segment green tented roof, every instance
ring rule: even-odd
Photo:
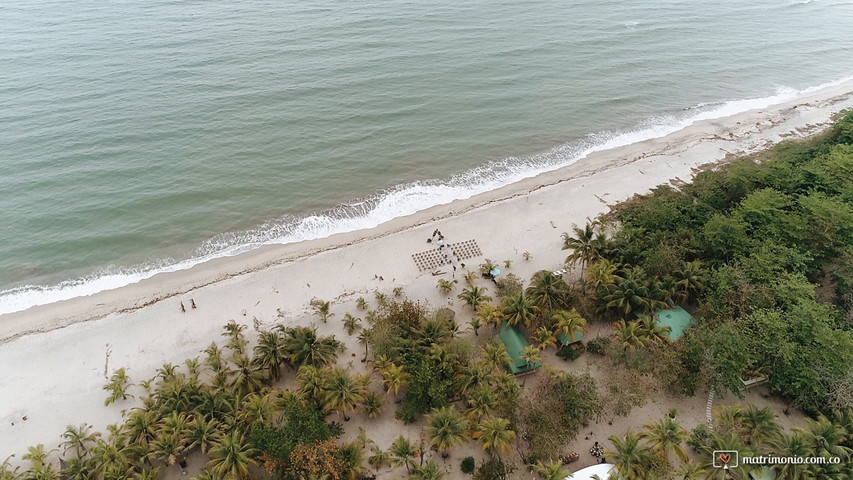
[[[509,364],[509,368],[513,374],[522,373],[528,371],[528,365],[521,357],[523,349],[529,345],[521,333],[516,328],[508,326],[504,323],[501,328],[499,335],[500,339],[506,348],[508,354],[512,360]],[[530,371],[541,367],[541,363],[535,362],[530,365]]]
[[[581,332],[576,331],[574,335],[574,342],[572,342],[569,335],[564,333],[557,335],[558,340],[560,341],[561,345],[569,345],[570,343],[579,342],[583,340],[584,336]]]
[[[667,334],[673,342],[682,336],[687,327],[695,323],[695,319],[681,307],[676,307],[672,309],[662,310],[656,311],[657,319],[657,326],[661,327],[665,326],[669,326],[672,330]],[[642,317],[642,312],[636,312],[636,317]]]

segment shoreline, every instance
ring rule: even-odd
[[[320,335],[334,335],[346,345],[338,364],[354,363],[364,350],[355,337],[345,334],[341,320],[347,312],[362,316],[355,308],[356,297],[364,296],[372,307],[374,291],[390,295],[395,286],[404,288],[404,297],[428,303],[432,307],[453,306],[461,326],[471,318],[471,311],[455,298],[459,288],[447,296],[436,288],[437,278],[452,279],[449,268],[439,275],[419,270],[411,256],[434,247],[425,241],[438,227],[450,243],[475,240],[483,255],[463,261],[474,271],[485,258],[513,263],[507,270],[526,282],[538,270],[560,268],[564,257],[560,234],[608,210],[609,206],[661,184],[688,182],[697,171],[746,154],[758,152],[782,140],[809,136],[822,131],[836,112],[853,106],[853,84],[847,83],[769,108],[697,123],[665,137],[593,153],[575,164],[472,197],[389,221],[378,227],[295,244],[266,246],[234,257],[216,259],[183,271],[157,275],[133,285],[0,316],[0,381],[10,387],[0,390],[0,459],[39,443],[53,449],[66,425],[87,422],[99,430],[120,420],[133,405],[130,400],[103,407],[105,379],[118,368],[125,368],[134,383],[149,377],[166,362],[178,364],[193,357],[213,341],[221,341],[222,326],[231,320],[248,325],[247,336],[251,341],[258,331],[278,324],[316,326]],[[313,299],[331,300],[334,317],[327,323],[318,323],[309,306]],[[408,429],[391,420],[368,423],[371,429]],[[522,252],[531,252],[531,260],[524,260]],[[391,434],[373,438],[391,439]]]
[[[776,141],[770,140],[703,163],[711,165],[767,148],[790,137],[803,138],[820,132],[836,111],[831,108],[837,104],[843,104],[853,96],[853,81],[819,90],[794,100],[717,119],[699,121],[668,135],[591,153],[570,164],[469,198],[431,207],[416,213],[392,219],[372,228],[334,234],[328,237],[285,244],[264,245],[240,254],[212,259],[182,270],[159,273],[135,283],[91,294],[30,307],[24,310],[0,315],[0,345],[26,335],[43,333],[77,323],[103,318],[112,313],[127,313],[173,297],[229,279],[333,250],[407,231],[426,224],[458,216],[493,203],[506,201],[568,181],[585,178],[667,152],[669,146],[715,141],[743,141],[743,132],[728,139],[719,134],[696,137],[704,130],[733,130],[745,122],[732,120],[754,117],[758,120],[767,110],[783,115],[783,119],[771,118],[768,126],[756,122],[757,131],[745,133],[750,136],[768,131],[790,119],[784,117],[800,106],[812,107],[811,102],[818,101],[831,111],[822,121],[797,126],[791,131],[782,133]],[[37,321],[37,316],[54,319]]]

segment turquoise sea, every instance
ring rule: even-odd
[[[572,162],[585,152],[663,135],[698,119],[723,116],[797,96],[805,90],[853,76],[853,1],[829,0],[681,0],[395,1],[242,0],[238,2],[155,0],[4,0],[0,5],[0,314],[131,283],[160,271],[186,268],[205,259],[241,252],[265,243],[290,242],[373,226],[394,217],[484,191]]]

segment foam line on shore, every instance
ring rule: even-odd
[[[298,217],[288,217],[269,222],[249,231],[221,234],[207,241],[195,251],[191,258],[180,260],[165,259],[155,263],[126,268],[114,267],[102,269],[86,277],[65,281],[52,286],[28,285],[0,292],[0,315],[24,310],[31,307],[94,294],[132,284],[161,273],[180,271],[217,258],[234,256],[269,244],[286,244],[328,237],[335,234],[370,229],[396,218],[407,216],[435,206],[466,199],[551,171],[570,165],[594,153],[663,137],[686,128],[698,122],[718,119],[787,102],[853,81],[853,76],[801,90],[779,87],[771,96],[698,105],[680,116],[664,116],[652,117],[632,130],[620,132],[606,131],[590,134],[580,140],[558,146],[540,154],[519,158],[513,157],[484,165],[442,181],[427,181],[404,184],[337,207],[326,212]]]

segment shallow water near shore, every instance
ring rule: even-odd
[[[701,118],[711,118],[776,103],[853,74],[853,1],[677,2],[541,2],[535,5],[423,2],[336,3],[251,1],[229,5],[204,2],[84,2],[7,2],[0,6],[0,151],[0,291],[0,314],[127,284],[161,271],[185,268],[204,259],[237,253],[265,243],[297,241],[370,226],[441,203],[482,192],[571,162],[585,153],[665,134]]]

